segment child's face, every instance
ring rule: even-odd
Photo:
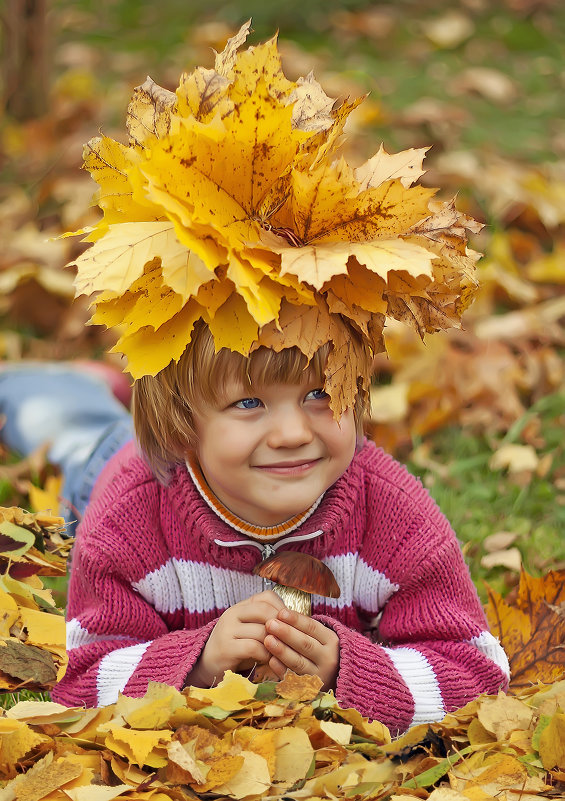
[[[299,384],[273,384],[253,387],[252,392],[238,380],[230,380],[227,384],[223,402],[193,415],[198,440],[196,455],[207,482],[220,501],[237,516],[258,526],[273,526],[303,512],[344,473],[353,458],[356,444],[356,428],[352,410],[347,410],[337,422],[329,406],[328,397],[320,388],[319,379],[307,377]]]

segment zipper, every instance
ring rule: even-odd
[[[280,546],[289,542],[293,542],[304,541],[316,538],[322,535],[324,531],[320,529],[309,534],[301,535],[287,536],[273,543],[261,543],[251,539],[232,541],[225,541],[218,539],[214,539],[215,544],[225,547],[250,546],[258,548],[261,552],[261,561],[263,562],[271,556],[275,554]],[[269,579],[263,578],[263,589],[272,589],[274,582]]]

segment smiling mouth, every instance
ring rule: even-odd
[[[257,465],[256,469],[266,472],[282,475],[299,475],[306,472],[315,466],[320,460],[320,458],[296,461],[283,461],[278,463],[266,465]]]

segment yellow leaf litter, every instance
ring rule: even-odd
[[[354,709],[341,709],[332,693],[318,693],[313,677],[288,674],[284,683],[267,682],[256,685],[229,670],[220,685],[214,689],[188,688],[181,692],[165,685],[152,684],[144,698],[120,696],[116,704],[97,710],[64,707],[50,702],[22,701],[0,716],[0,800],[49,801],[71,797],[72,801],[110,801],[117,796],[136,801],[184,801],[197,798],[270,799],[430,799],[434,801],[480,801],[561,797],[565,784],[563,739],[565,712],[565,682],[534,686],[520,696],[483,696],[435,724],[416,726],[394,742],[383,724],[367,721]]]
[[[65,623],[62,610],[57,609],[50,590],[44,588],[41,576],[65,576],[66,563],[73,539],[63,539],[64,523],[63,518],[44,513],[30,513],[16,507],[0,507],[0,691],[9,691],[24,688],[32,690],[45,690],[51,688],[64,674],[68,660],[65,645]]]

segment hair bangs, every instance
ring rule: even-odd
[[[239,381],[245,389],[273,384],[300,383],[304,380],[314,379],[320,388],[324,387],[326,366],[332,343],[327,343],[318,349],[310,360],[296,347],[285,348],[278,352],[268,347],[260,347],[248,356],[223,348],[216,352],[212,335],[207,325],[201,319],[194,327],[191,340],[178,362],[173,361],[155,376],[144,376],[134,382],[132,409],[138,444],[158,478],[165,482],[174,465],[184,460],[189,452],[197,446],[197,437],[194,425],[194,413],[222,403],[229,381]],[[366,393],[360,390],[357,395],[354,412],[359,432],[366,401]]]

